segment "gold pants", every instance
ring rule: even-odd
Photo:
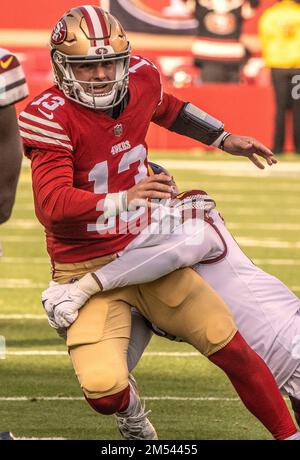
[[[180,269],[153,282],[137,286],[130,286],[94,295],[80,310],[78,318],[67,331],[67,343],[74,368],[84,393],[90,398],[97,398],[119,392],[128,385],[127,352],[131,329],[131,316],[130,307],[134,306],[150,321],[170,334],[179,336],[192,345],[203,355],[208,356],[223,348],[234,336],[237,329],[229,309],[221,299],[213,290],[196,272],[189,268]],[[54,264],[54,281],[61,283],[69,282],[73,278],[79,278],[114,260],[114,254],[89,261],[71,264]]]

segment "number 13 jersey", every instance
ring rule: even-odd
[[[139,223],[146,211],[141,209],[134,213],[125,213],[125,219],[113,217],[106,221],[103,218],[103,202],[107,193],[114,193],[131,188],[147,175],[147,145],[145,139],[151,121],[168,128],[173,124],[184,103],[169,94],[163,93],[158,71],[150,62],[138,57],[132,57],[131,62],[128,93],[129,97],[126,109],[115,119],[104,112],[87,108],[66,97],[60,89],[54,86],[35,98],[20,115],[19,124],[26,156],[31,159],[34,198],[36,215],[45,228],[48,253],[53,261],[64,263],[73,263],[91,259],[120,251],[139,234]]]

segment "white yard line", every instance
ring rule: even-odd
[[[52,440],[67,440],[67,438],[59,437],[40,437],[42,438],[36,437],[14,437],[14,440],[32,440]]]
[[[55,350],[33,350],[11,351],[7,350],[6,353],[7,356],[64,356],[68,355],[67,351]],[[161,357],[201,357],[201,354],[198,352],[145,352],[142,356]]]
[[[20,229],[27,230],[38,229],[42,229],[42,227],[37,220],[33,219],[11,219],[11,220],[3,225],[3,229]]]
[[[21,235],[20,236],[14,235],[1,235],[1,240],[2,242],[15,243],[23,243],[21,244],[26,245],[29,243],[36,243],[40,244],[44,242],[44,238],[42,235],[41,237],[35,236],[37,237]]]
[[[206,396],[192,397],[170,396],[166,395],[160,396],[143,396],[142,394],[141,399],[147,401],[196,401],[203,402],[207,401],[212,402],[224,401],[231,402],[239,402],[241,398],[235,397],[212,397]],[[40,396],[34,397],[36,396],[14,396],[12,397],[0,397],[0,401],[25,402],[34,400],[35,401],[83,401],[86,399],[83,397],[62,397],[56,396],[52,397]],[[289,400],[288,396],[283,398],[286,400]]]
[[[45,351],[37,350],[29,350],[27,351],[6,351],[6,356],[59,356],[63,356],[68,355],[67,351],[49,350],[43,350]]]
[[[246,181],[242,176],[239,181],[237,177],[233,182],[229,180],[228,181],[211,183],[211,178],[206,181],[205,179],[196,181],[194,180],[181,179],[179,182],[181,188],[185,190],[192,189],[199,189],[209,191],[209,193],[221,193],[224,191],[228,192],[228,190],[232,191],[236,191],[241,193],[245,195],[251,194],[259,192],[257,186],[258,185],[251,181]],[[299,192],[300,190],[300,186],[298,182],[289,182],[287,183],[280,183],[276,184],[276,192],[289,192],[289,194]],[[261,191],[265,197],[265,195],[272,195],[274,198],[274,184],[270,184],[269,182],[264,182],[261,187]]]
[[[300,229],[300,223],[293,223],[289,224],[285,223],[239,223],[229,222],[226,224],[229,229],[234,230],[238,229],[251,230],[266,230],[277,231],[275,230],[282,231],[280,230],[287,231],[299,231]]]
[[[295,250],[296,249],[300,249],[300,241],[290,242],[277,239],[253,239],[245,237],[237,237],[236,239],[239,244],[243,246],[250,247],[258,247],[278,249],[283,249],[290,248]]]
[[[275,197],[270,198],[270,196],[265,194],[255,201],[252,197],[248,196],[245,194],[238,193],[234,194],[225,194],[221,192],[216,192],[211,196],[216,200],[217,205],[225,203],[232,203],[233,206],[236,203],[243,203],[245,208],[246,206],[251,205],[255,202],[256,206],[259,208],[264,207],[262,208],[267,209],[275,200],[275,205],[280,207],[284,207],[283,203],[286,203],[286,206],[290,207],[291,205],[295,206],[299,201],[299,197],[297,196],[297,192],[295,192],[295,196],[291,196],[283,195],[277,198],[277,202]]]
[[[213,397],[189,397],[171,396],[165,395],[163,396],[142,396],[142,400],[157,401],[167,400],[174,401],[239,401],[239,398]],[[0,397],[0,401],[12,401],[23,402],[35,400],[36,401],[83,401],[85,397],[48,397],[42,396],[38,397],[32,396],[34,397],[26,396],[16,396],[14,397]]]
[[[33,204],[28,203],[24,203],[24,204],[17,202],[14,206],[14,210],[23,211],[29,211],[33,213],[34,212],[34,208]]]
[[[198,160],[193,161],[185,160],[176,160],[164,159],[159,159],[159,163],[172,172],[175,170],[190,170],[201,173],[226,176],[246,176],[251,177],[253,176],[257,177],[270,176],[276,177],[289,176],[300,177],[300,162],[280,163],[275,166],[271,167],[266,166],[264,170],[260,170],[253,165],[248,161],[224,161],[218,160],[214,161]]]
[[[45,315],[29,314],[0,314],[0,320],[23,320],[27,319],[32,320],[46,320],[46,313]],[[13,309],[13,307],[10,308]]]
[[[251,207],[247,206],[241,207],[232,206],[231,204],[230,208],[225,202],[224,204],[223,202],[221,211],[226,208],[226,213],[230,213],[236,215],[252,215],[257,216],[258,214],[262,214],[266,215],[266,204],[262,207]],[[296,216],[300,215],[300,208],[298,207],[294,208],[286,207],[279,208],[281,207],[275,207],[272,209],[276,211],[278,216],[286,215],[291,216]],[[281,220],[283,221],[284,220],[281,216]],[[267,210],[270,211],[270,209]]]
[[[43,283],[38,283],[34,282],[30,279],[24,279],[18,278],[14,279],[8,278],[0,278],[0,288],[13,289],[17,289],[15,288],[22,289],[24,288],[29,289],[34,288],[45,289],[47,286],[47,282]]]
[[[3,256],[0,260],[0,264],[4,263],[9,264],[49,264],[50,266],[50,259],[46,257],[7,257]]]
[[[257,265],[266,265],[285,266],[299,266],[300,264],[300,260],[294,259],[255,259],[254,257],[253,262]]]

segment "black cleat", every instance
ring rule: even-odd
[[[1,432],[0,435],[0,440],[15,440],[15,439],[12,433],[10,432]]]

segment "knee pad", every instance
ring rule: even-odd
[[[231,340],[235,334],[237,330],[236,326],[233,319],[231,315],[224,312],[217,315],[213,315],[208,318],[206,324],[206,336],[208,344],[209,349],[206,355],[208,356],[226,346]]]
[[[115,394],[95,399],[89,398],[85,396],[86,399],[89,404],[95,411],[105,415],[111,415],[117,412],[123,412],[128,407],[130,398],[130,387],[128,384],[127,387],[121,391]]]
[[[84,374],[79,376],[80,383],[83,391],[86,397],[91,399],[95,399],[107,396],[113,395],[125,389],[128,384],[128,380],[124,378],[121,374],[119,375],[109,370],[109,368],[105,368],[104,367],[102,371],[99,367],[96,369],[90,369],[84,372]]]
[[[83,375],[80,376],[80,380],[81,386],[86,396],[92,398],[98,398],[108,394],[112,394],[115,387],[117,383],[117,377],[106,369],[102,371],[98,368],[99,369],[90,369],[85,371]]]
[[[74,369],[82,389],[87,397],[94,399],[114,394],[126,388],[128,384],[128,371],[126,363],[126,355],[128,339],[112,339],[94,344],[84,345],[77,347],[70,348],[70,355]]]

